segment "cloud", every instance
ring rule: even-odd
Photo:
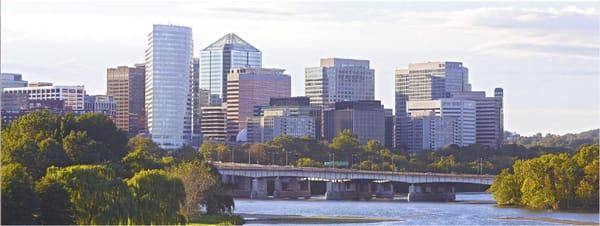
[[[471,52],[477,54],[492,54],[513,57],[547,56],[564,58],[567,57],[571,57],[585,59],[598,59],[600,56],[600,49],[596,46],[581,44],[566,44],[558,42],[554,42],[544,43],[523,41],[513,40],[514,41],[491,42],[471,49]]]

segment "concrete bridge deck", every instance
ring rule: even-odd
[[[288,166],[233,163],[211,162],[222,175],[256,178],[275,177],[291,177],[306,178],[318,180],[334,181],[345,180],[365,180],[382,181],[399,182],[412,184],[433,183],[461,183],[491,185],[495,175],[454,174],[434,173],[406,172],[372,171],[348,169],[330,168],[298,167]]]

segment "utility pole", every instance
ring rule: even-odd
[[[231,152],[231,162],[234,163],[234,150],[232,147]]]
[[[248,164],[251,164],[251,153],[250,155],[251,151],[250,149],[247,150],[248,154]]]
[[[285,157],[286,161],[285,159],[285,165],[288,166],[288,153],[286,149],[283,149],[283,150],[285,153]]]

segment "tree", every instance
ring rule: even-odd
[[[24,167],[19,164],[5,164],[1,168],[1,196],[2,200],[1,205],[1,222],[3,225],[10,224],[34,224],[34,213],[36,212],[38,205],[38,200],[33,188],[33,181],[32,176],[28,175]]]
[[[93,140],[106,146],[106,158],[116,161],[120,160],[126,153],[127,138],[124,132],[118,129],[112,120],[104,114],[96,113],[86,113],[76,118],[76,131],[85,131],[88,137]]]
[[[253,162],[257,163],[266,164],[267,163],[269,158],[267,154],[265,145],[260,143],[256,143],[251,145],[248,151],[250,152],[249,154],[251,163]]]
[[[59,201],[58,203],[47,203],[45,217],[53,217],[47,214],[69,205],[65,212],[60,212],[63,216],[58,220],[69,220],[69,209],[72,208],[73,218],[74,223],[79,224],[126,224],[129,218],[135,215],[136,208],[133,201],[129,190],[123,181],[115,177],[114,172],[105,166],[99,165],[75,165],[64,168],[50,167],[38,186],[37,190],[41,193],[47,193],[43,197],[53,200],[49,193],[51,190],[67,191],[69,196],[70,204],[66,204],[60,196],[56,197]],[[53,219],[45,218],[41,220],[49,223]]]
[[[340,132],[337,136],[333,138],[329,146],[332,150],[344,156],[345,154],[346,160],[352,160],[352,155],[356,153],[359,149],[359,141],[356,135],[351,132],[351,130],[345,129]]]
[[[41,154],[45,161],[43,161],[45,164],[44,168],[47,168],[49,166],[56,166],[61,167],[66,166],[71,163],[69,159],[60,143],[52,138],[48,138],[43,140],[39,143],[39,150]]]
[[[40,198],[40,203],[39,214],[37,218],[38,223],[44,225],[70,225],[75,224],[75,217],[74,208],[71,202],[69,193],[64,185],[56,181],[46,180],[41,180],[36,187],[36,192]]]
[[[183,207],[183,211],[188,218],[194,217],[199,214],[199,206],[203,203],[207,191],[218,185],[217,177],[211,172],[211,169],[201,162],[183,162],[169,169],[169,171],[172,175],[180,179],[183,183],[185,191],[185,202]]]
[[[90,164],[99,163],[103,161],[108,160],[108,151],[106,146],[101,143],[95,141],[91,139],[87,136],[87,132],[83,131],[71,131],[63,140],[63,146],[66,154],[70,160],[72,162],[76,164]]]
[[[142,170],[149,169],[159,169],[163,167],[161,159],[161,151],[159,147],[153,142],[150,139],[138,136],[131,139],[128,144],[129,151],[125,157],[121,161],[121,162],[129,173],[132,175]]]
[[[126,182],[133,192],[136,205],[139,207],[136,215],[131,219],[131,223],[136,224],[172,224],[185,223],[185,217],[181,212],[181,207],[184,205],[186,196],[184,185],[180,179],[173,176],[162,170],[154,169],[156,170],[144,170],[137,173]]]
[[[506,205],[516,205],[520,204],[520,187],[518,182],[514,175],[510,173],[508,169],[503,169],[500,174],[495,177],[494,181],[490,187],[489,192],[491,192],[494,199],[500,206]]]
[[[225,144],[219,143],[215,143],[208,141],[206,141],[201,145],[200,150],[202,156],[205,160],[226,161],[231,158],[231,151],[229,146]]]
[[[306,157],[305,157],[297,160],[295,165],[298,167],[321,167],[324,165],[321,163]]]

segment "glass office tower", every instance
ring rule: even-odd
[[[202,50],[200,54],[200,89],[209,91],[209,104],[216,105],[226,102],[226,95],[227,75],[231,69],[247,67],[258,68],[262,67],[262,53],[257,49],[233,33],[229,33]]]
[[[148,36],[148,43],[145,56],[146,64],[145,99],[145,104],[148,121],[148,131],[153,141],[166,149],[175,149],[189,143],[191,136],[191,87],[193,52],[192,30],[188,27],[169,25],[153,25],[153,30]]]

